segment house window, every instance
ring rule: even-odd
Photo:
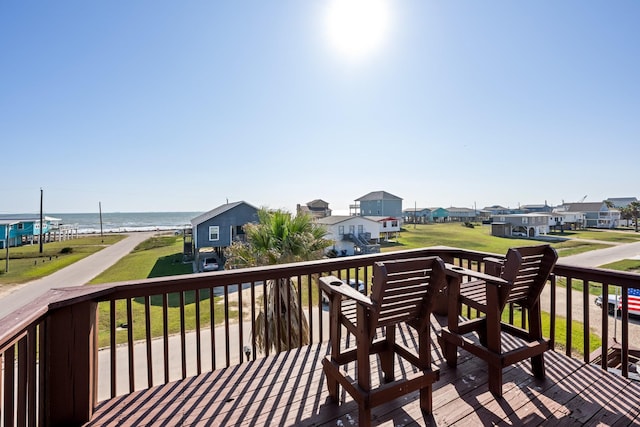
[[[209,240],[211,241],[215,241],[219,240],[219,226],[210,226],[209,229]]]
[[[383,228],[386,228],[387,226],[387,222],[385,221],[383,221]]]
[[[358,225],[358,234],[363,234],[364,232],[364,226],[362,225]]]
[[[349,233],[351,234],[355,234],[355,227],[354,225],[350,225],[349,228]]]
[[[526,217],[522,217],[522,224],[527,224],[528,222],[528,218]]]
[[[338,234],[340,235],[344,235],[344,226],[339,226],[338,229]]]
[[[392,227],[397,227],[398,225],[398,221],[394,220],[393,222],[392,220]]]
[[[18,230],[23,230],[24,228],[24,224],[22,223],[18,223]]]

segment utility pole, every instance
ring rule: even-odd
[[[103,237],[103,224],[102,217],[101,202],[99,202],[99,210],[100,228],[100,236]]]
[[[5,273],[8,273],[9,269],[9,238],[10,236],[9,231],[13,224],[8,223],[5,227],[6,237],[5,244],[6,248],[6,260]]]
[[[41,187],[40,192],[40,220],[39,239],[39,253],[43,254],[43,190]]]

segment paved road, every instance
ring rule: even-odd
[[[585,253],[560,258],[559,262],[583,267],[598,267],[602,265],[617,261],[624,259],[635,259],[640,258],[640,242],[633,242],[635,243],[621,244],[617,244],[607,248],[585,252]]]
[[[84,285],[129,253],[140,243],[156,234],[156,232],[129,233],[126,238],[95,253],[46,277],[39,279],[14,287],[0,295],[0,320],[16,309],[24,305],[53,288],[57,288]]]

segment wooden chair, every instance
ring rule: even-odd
[[[539,297],[557,260],[557,252],[548,245],[516,248],[509,249],[504,260],[486,259],[485,270],[494,274],[485,274],[458,267],[448,266],[448,276],[455,275],[458,280],[449,280],[449,290],[448,327],[443,328],[439,337],[439,342],[449,366],[455,367],[457,363],[457,347],[463,348],[488,363],[488,379],[490,391],[497,396],[502,396],[502,372],[503,368],[531,357],[532,369],[535,377],[543,379],[545,375],[543,353],[550,348],[550,343],[542,336],[540,305]],[[526,311],[526,325],[518,327],[502,322],[502,313],[506,306],[512,303]],[[502,332],[521,339],[522,346],[504,351],[502,347]],[[478,318],[466,319],[460,317],[462,304],[477,310],[481,313]],[[480,339],[473,340],[469,334],[475,331]],[[465,276],[475,279],[464,283],[460,283]]]
[[[436,256],[403,260],[376,262],[373,267],[373,285],[371,297],[367,297],[335,277],[331,276],[320,278],[321,289],[329,296],[330,312],[330,333],[331,353],[323,361],[323,370],[326,375],[330,398],[337,402],[339,385],[352,396],[359,406],[359,426],[368,426],[371,422],[371,408],[413,391],[420,390],[420,407],[429,414],[432,408],[432,383],[439,378],[439,369],[431,367],[430,328],[430,317],[433,298],[444,287],[446,280],[444,262]],[[396,326],[402,322],[417,330],[418,350],[413,351],[396,341]],[[396,353],[418,368],[417,373],[409,373],[395,381],[394,361]],[[378,354],[384,379],[378,388],[372,389],[370,354]],[[341,331],[343,326],[356,337],[351,347],[341,349]],[[351,377],[341,366],[356,361],[357,380]],[[377,328],[384,328],[384,337],[376,338]]]

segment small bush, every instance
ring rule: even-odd
[[[65,247],[60,250],[60,254],[71,254],[73,252],[73,248],[71,247]]]

